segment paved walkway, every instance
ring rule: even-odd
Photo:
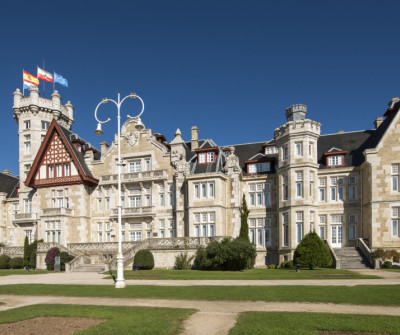
[[[119,306],[135,306],[181,308],[188,308],[197,310],[183,325],[183,335],[219,335],[228,334],[230,329],[234,327],[239,313],[249,311],[257,311],[306,312],[355,314],[400,316],[400,307],[339,304],[313,303],[270,302],[256,301],[206,301],[151,299],[78,297],[34,296],[0,295],[0,301],[6,304],[0,306],[0,311],[35,304],[73,304]],[[357,271],[363,274],[378,275],[383,279],[362,279],[280,280],[150,280],[126,280],[127,285],[191,286],[223,285],[230,286],[265,286],[288,285],[313,285],[326,286],[333,285],[337,286],[342,285],[348,286],[363,285],[400,285],[400,273],[372,270]],[[25,276],[20,275],[0,277],[0,285],[15,284],[72,284],[113,285],[112,279],[104,280],[104,275],[95,273],[53,273],[49,274]]]
[[[362,270],[352,270],[360,273],[384,277],[381,279],[322,279],[278,280],[148,280],[144,279],[136,280],[126,280],[126,285],[131,286],[135,285],[174,286],[305,286],[345,286],[368,285],[400,285],[400,272],[393,272],[368,269]],[[70,272],[68,273],[53,273],[33,275],[13,275],[0,277],[0,285],[19,284],[65,284],[88,285],[113,285],[113,279],[103,279],[107,275],[88,272]]]

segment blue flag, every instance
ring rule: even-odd
[[[60,75],[54,72],[54,83],[57,83],[63,86],[68,87],[68,81]]]

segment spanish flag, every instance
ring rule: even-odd
[[[23,70],[23,81],[34,85],[39,86],[39,82],[38,78]]]

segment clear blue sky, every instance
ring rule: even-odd
[[[163,134],[171,141],[177,127],[181,129],[184,140],[190,140],[190,127],[199,126],[200,138],[213,138],[219,146],[273,139],[273,130],[285,122],[285,108],[293,104],[302,103],[308,105],[308,118],[322,122],[322,134],[372,128],[375,118],[383,115],[391,98],[400,95],[400,44],[399,1],[233,1],[148,0],[144,1],[0,1],[1,78],[0,85],[0,140],[2,144],[0,171],[7,168],[18,175],[17,126],[13,119],[12,92],[22,86],[22,68],[34,75],[44,56],[47,70],[58,72],[69,81],[69,88],[58,87],[64,104],[69,99],[75,107],[73,131],[97,147],[102,140],[111,142],[117,129],[116,109],[107,104],[100,114],[112,118],[101,139],[93,133],[96,123],[92,112],[103,97],[116,98],[118,91],[124,96],[134,91],[143,98],[146,107],[142,119],[146,127]],[[128,100],[122,108],[123,119],[139,110],[139,104]],[[46,97],[50,97],[52,85],[46,85]]]

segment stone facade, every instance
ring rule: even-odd
[[[399,100],[393,98],[384,119],[377,120],[375,129],[358,132],[321,135],[321,124],[306,118],[307,106],[295,104],[286,110],[287,122],[275,130],[271,141],[220,147],[211,140],[199,140],[199,128],[192,127],[190,141],[184,141],[179,128],[170,144],[161,134],[154,133],[150,128],[138,129],[136,119],[129,119],[121,126],[121,184],[122,240],[133,243],[148,240],[237,237],[240,229],[240,208],[244,194],[249,208],[249,234],[258,251],[256,266],[290,260],[297,245],[305,234],[314,230],[334,248],[356,245],[357,239],[363,238],[372,250],[378,247],[400,249],[398,213],[400,206],[400,141]],[[76,244],[96,246],[99,255],[107,255],[99,245],[117,242],[118,238],[118,148],[117,135],[112,143],[101,142],[99,151],[72,132],[73,108],[69,101],[64,107],[56,90],[51,100],[40,98],[38,90],[34,87],[26,98],[17,90],[14,94],[14,117],[18,125],[20,168],[20,183],[14,182],[18,192],[0,192],[0,242],[9,247],[21,246],[25,236],[63,245],[67,249]],[[178,251],[167,247],[156,251],[155,257],[158,267],[170,267]],[[109,255],[114,255],[116,250],[112,249]]]

